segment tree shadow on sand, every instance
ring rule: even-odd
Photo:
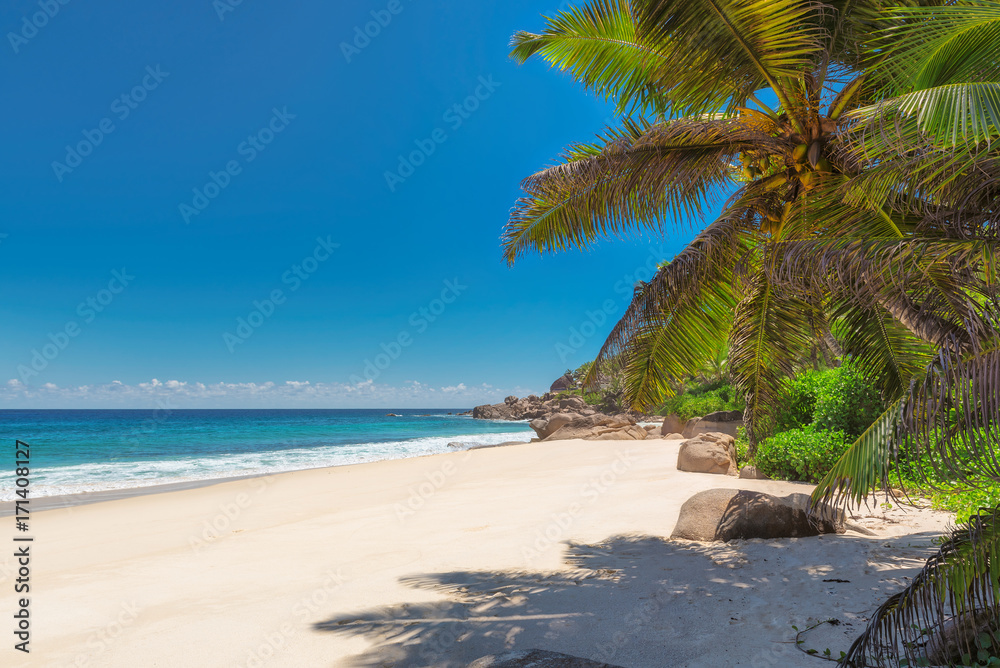
[[[459,668],[484,655],[537,647],[629,667],[677,665],[699,666],[708,651],[718,656],[719,644],[732,645],[733,656],[723,665],[770,666],[799,665],[805,658],[791,642],[794,632],[785,618],[779,628],[759,623],[776,596],[784,596],[789,575],[802,582],[800,620],[830,618],[833,596],[848,599],[861,614],[854,593],[845,564],[858,554],[855,536],[797,539],[822,541],[823,563],[808,563],[789,548],[790,540],[756,541],[709,545],[644,537],[615,537],[597,545],[568,544],[565,571],[452,572],[404,577],[401,582],[413,588],[441,593],[450,600],[404,604],[333,618],[313,625],[316,631],[366,637],[374,647],[351,660],[351,666]],[[904,575],[922,564],[935,532],[891,538],[897,551],[878,570],[879,591],[865,591],[874,601],[902,587]],[[864,617],[856,616],[838,629],[843,650],[863,628]],[[731,642],[732,625],[760,625],[749,634],[750,645]],[[870,548],[890,544],[869,542]]]

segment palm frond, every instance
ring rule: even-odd
[[[1000,440],[1000,338],[972,353],[958,353],[955,346],[945,347],[937,353],[925,370],[914,378],[907,393],[891,406],[855,443],[813,491],[813,501],[861,503],[874,488],[890,487],[890,472],[905,462],[926,462],[934,473],[932,480],[923,467],[915,467],[910,473],[924,479],[917,481],[933,488],[937,479],[961,480],[974,471],[978,476],[1000,482],[1000,463],[996,456]]]
[[[535,174],[524,181],[525,196],[518,201],[503,235],[504,256],[509,263],[528,250],[543,252],[587,247],[599,237],[636,232],[643,229],[662,234],[666,220],[678,226],[701,215],[707,205],[714,204],[731,177],[733,157],[744,151],[760,154],[780,150],[786,140],[765,135],[756,125],[738,118],[722,119],[685,119],[656,124],[626,121],[620,129],[611,130],[598,144],[574,146],[567,152],[564,163]]]
[[[546,20],[548,24],[542,33],[517,32],[512,39],[512,57],[521,64],[536,54],[555,67],[568,72],[587,87],[608,99],[614,100],[622,109],[632,106],[649,109],[661,109],[664,105],[661,92],[670,86],[664,79],[670,77],[672,50],[656,41],[638,35],[629,0],[599,0],[586,5],[570,9]],[[724,100],[717,93],[702,102],[706,106],[716,106]]]
[[[743,106],[754,92],[765,87],[773,88],[787,111],[792,107],[791,87],[783,79],[799,79],[802,72],[817,62],[823,50],[823,31],[815,15],[821,5],[804,0],[636,0],[633,5],[640,37],[670,45],[674,71],[667,95],[674,109],[690,110],[706,98],[706,91],[729,90],[734,105]],[[698,77],[689,76],[689,72],[698,72]]]
[[[910,380],[927,366],[933,353],[933,348],[916,337],[881,305],[875,304],[864,306],[855,299],[847,298],[835,309],[833,318],[835,322],[834,331],[845,355],[849,355],[855,368],[879,389],[883,397],[888,400],[898,399],[908,388]]]
[[[874,489],[884,489],[889,488],[890,463],[893,440],[897,432],[905,397],[890,403],[889,407],[852,445],[817,485],[812,493],[813,505],[828,504],[836,505],[847,504],[859,505],[865,501]]]
[[[907,587],[887,600],[872,616],[866,630],[853,644],[838,665],[847,667],[885,667],[933,665],[979,665],[979,651],[995,647],[1000,637],[996,628],[1000,619],[1000,509],[983,509],[979,514],[954,530]]]
[[[869,157],[896,152],[908,152],[926,136],[941,147],[970,147],[973,151],[977,143],[995,141],[1000,134],[1000,83],[986,82],[949,84],[914,91],[854,110],[848,114],[848,120],[856,123],[850,130],[859,145],[864,147]]]
[[[927,89],[958,83],[1000,80],[1000,60],[997,55],[1000,42],[1000,6],[995,2],[969,2],[963,1],[928,7],[900,7],[889,10],[889,14],[898,24],[882,31],[873,47],[884,56],[878,66],[893,74],[896,89],[882,91],[892,96],[906,91]]]
[[[649,282],[638,286],[626,312],[610,333],[585,380],[585,386],[596,387],[619,371],[626,375],[626,400],[637,409],[644,409],[670,396],[674,384],[713,356],[724,343],[734,308],[738,300],[733,288],[733,268],[749,250],[755,218],[748,206],[753,196],[740,197],[714,221],[679,255],[661,267]]]
[[[729,340],[729,367],[733,385],[746,400],[744,419],[752,454],[757,442],[767,435],[789,379],[814,342],[815,334],[810,315],[819,309],[803,296],[778,288],[764,269],[757,269],[739,289],[744,296],[736,308]]]

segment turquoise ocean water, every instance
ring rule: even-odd
[[[0,477],[12,482],[15,438],[31,444],[31,488],[33,496],[76,493],[295,470],[419,456],[456,450],[448,443],[459,442],[465,447],[515,440],[527,441],[534,434],[525,422],[475,420],[466,416],[450,415],[467,409],[275,410],[1,410],[0,424],[10,452],[10,467],[0,466]],[[14,485],[0,484],[0,502],[14,499]],[[401,417],[388,417],[388,412],[398,413]]]

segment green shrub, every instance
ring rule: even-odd
[[[946,484],[931,494],[932,503],[935,508],[956,513],[955,523],[965,523],[982,508],[992,509],[1000,503],[1000,486],[990,480],[981,479],[966,482]],[[970,482],[976,486],[970,486]]]
[[[828,374],[835,369],[820,371],[809,371],[801,373],[791,380],[789,387],[777,415],[776,426],[778,431],[801,428],[813,423],[813,415],[823,375]]]
[[[884,410],[884,404],[878,391],[863,378],[848,362],[840,367],[817,371],[811,370],[801,373],[792,380],[776,419],[776,427],[779,432],[814,425],[819,428],[836,431],[842,431],[854,440],[877,419]]]
[[[736,458],[737,464],[741,467],[749,461],[749,440],[746,434],[746,430],[744,426],[739,426],[737,429],[737,435],[735,441]]]
[[[855,440],[885,411],[885,405],[878,391],[850,366],[845,365],[824,378],[817,395],[813,417],[815,426],[834,431],[842,431],[848,436]]]
[[[850,441],[843,432],[821,429],[810,425],[803,428],[789,430],[776,434],[759,444],[755,459],[755,463],[760,471],[773,478],[817,483],[832,467],[850,446]]]
[[[720,411],[743,410],[744,402],[735,398],[731,385],[727,382],[717,381],[694,387],[667,400],[655,412],[659,415],[676,414],[682,421]]]

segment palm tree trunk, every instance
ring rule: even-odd
[[[905,294],[886,295],[882,294],[877,297],[878,302],[916,337],[936,347],[952,347],[960,350],[966,348],[970,344],[968,335],[964,329],[936,315],[925,312]]]

